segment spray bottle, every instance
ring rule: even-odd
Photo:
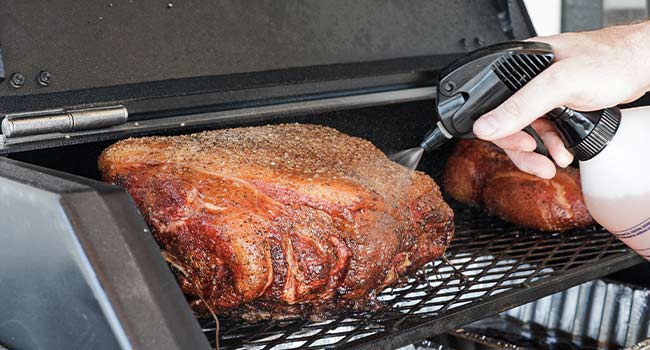
[[[650,139],[647,135],[650,131],[650,107],[622,110],[615,107],[589,112],[576,111],[566,107],[558,107],[548,113],[546,117],[555,124],[565,144],[579,162],[583,192],[587,207],[595,220],[645,258],[650,259]],[[479,117],[495,108],[553,63],[554,55],[549,44],[533,42],[507,42],[477,50],[459,59],[440,71],[436,104],[437,124],[425,137],[419,147],[401,152],[393,159],[399,162],[412,161],[424,152],[435,150],[452,137],[473,138],[472,125]],[[532,127],[528,126],[523,130],[535,139],[537,145],[536,152],[547,156],[546,149],[541,139]]]

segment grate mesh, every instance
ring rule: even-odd
[[[546,233],[523,229],[490,216],[479,210],[455,204],[456,234],[446,254],[447,261],[438,260],[428,264],[404,285],[384,290],[378,297],[387,305],[384,310],[372,313],[349,313],[321,322],[312,322],[304,320],[284,321],[268,321],[252,325],[220,318],[220,349],[305,349],[348,348],[389,349],[412,343],[553,293],[580,283],[638,263],[642,260],[632,253],[619,241],[603,229],[598,227],[561,233]],[[214,344],[214,323],[209,320],[200,320],[207,338]]]

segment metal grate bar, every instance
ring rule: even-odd
[[[253,325],[222,318],[220,347],[227,350],[242,349],[266,350],[291,349],[391,349],[423,339],[506,310],[575,285],[639,263],[643,261],[602,228],[597,227],[560,233],[554,232],[547,233],[523,229],[490,216],[479,210],[452,202],[456,216],[456,235],[446,254],[449,264],[440,260],[429,263],[403,285],[385,289],[378,297],[387,307],[379,312],[352,312],[320,322],[300,320],[264,321]],[[214,342],[214,322],[200,319],[209,341]]]

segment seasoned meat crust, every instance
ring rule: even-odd
[[[185,293],[195,297],[193,307],[202,314],[207,310],[199,295],[219,314],[227,314],[252,320],[306,316],[317,318],[327,313],[348,308],[364,309],[372,306],[376,293],[444,253],[453,235],[453,212],[443,200],[437,185],[431,178],[420,172],[412,172],[390,160],[368,141],[349,136],[327,127],[301,124],[284,124],[210,131],[188,135],[168,137],[147,137],[120,141],[105,150],[99,158],[99,168],[105,181],[124,187],[131,194],[162,248],[185,273],[177,275]]]
[[[517,169],[508,157],[501,149],[489,142],[474,139],[472,140],[460,140],[456,145],[446,164],[443,177],[444,188],[454,199],[470,205],[481,206],[506,220],[519,225],[549,231],[564,230],[591,225],[594,221],[588,212],[582,195],[579,172],[576,168],[559,169],[553,179],[547,180],[525,173]]]

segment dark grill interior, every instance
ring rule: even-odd
[[[225,349],[322,349],[335,347],[354,349],[389,349],[414,342],[457,327],[608,273],[611,267],[624,268],[642,260],[601,227],[558,233],[546,233],[523,229],[486,214],[479,210],[454,203],[457,229],[453,242],[446,255],[448,262],[439,260],[428,264],[420,273],[400,286],[386,290],[377,297],[387,305],[384,310],[373,313],[350,313],[330,318],[323,322],[297,321],[271,321],[250,325],[226,319],[220,319],[220,348]],[[200,320],[206,335],[214,344],[214,321]]]
[[[386,290],[377,297],[386,305],[384,309],[373,313],[351,313],[332,317],[322,322],[298,321],[269,321],[252,325],[220,318],[220,346],[224,349],[319,349],[337,347],[353,349],[393,349],[471,322],[638,263],[642,260],[600,227],[561,233],[545,233],[523,229],[490,216],[481,211],[447,200],[455,210],[457,228],[455,237],[446,255],[449,262],[433,261],[418,275],[398,287]],[[328,125],[346,133],[368,139],[387,153],[415,146],[433,123],[432,101],[417,102],[308,116],[270,119],[263,123],[304,122]],[[99,179],[96,164],[97,157],[111,141],[12,154],[11,158],[94,179]],[[439,181],[439,176],[452,143],[432,154],[425,155],[419,167]],[[214,343],[214,323],[210,320],[200,320],[207,337]],[[241,121],[217,124],[213,127],[232,127],[253,124],[243,119]],[[197,130],[188,129],[181,132],[192,132]]]

